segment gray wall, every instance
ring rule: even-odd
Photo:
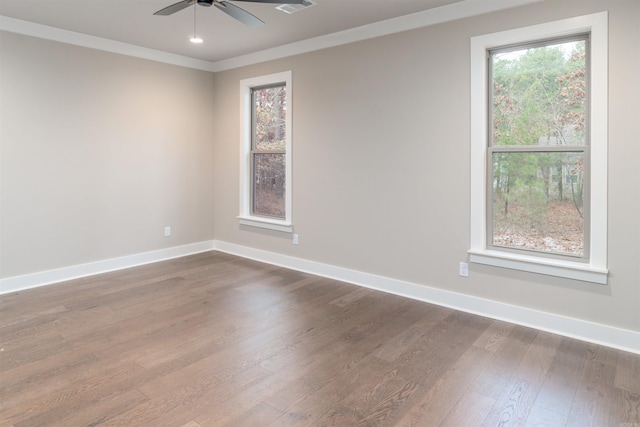
[[[633,0],[550,0],[534,5],[453,22],[220,73],[216,75],[7,33],[1,35],[1,221],[0,274],[8,277],[213,239],[270,251],[640,332],[640,145],[638,141],[640,49],[640,2]],[[611,273],[608,287],[472,264],[468,279],[457,276],[458,262],[466,259],[469,237],[469,38],[478,35],[605,10],[609,10],[609,265]],[[285,70],[293,70],[293,221],[301,243],[294,247],[289,234],[238,226],[239,80]],[[161,236],[165,224],[174,227],[171,239]]]
[[[640,33],[638,29],[640,1],[568,1],[552,1],[435,26],[216,74],[216,110],[224,113],[216,117],[215,202],[215,239],[517,305],[640,332],[640,180],[637,167],[640,156],[637,129],[640,89],[638,80]],[[469,39],[473,36],[605,10],[609,10],[610,73],[609,184],[609,287],[473,264],[468,279],[458,277],[458,262],[465,260],[469,242],[469,126]],[[238,83],[240,79],[291,69],[293,73],[293,222],[301,244],[293,246],[290,235],[239,227],[235,218],[238,210]]]
[[[160,249],[213,238],[213,217],[212,170],[214,155],[212,116],[213,74],[4,32],[0,46],[1,134],[1,166],[0,271],[4,278]],[[173,235],[165,239],[163,226],[171,226]]]

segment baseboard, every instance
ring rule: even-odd
[[[98,274],[156,262],[212,250],[216,250],[259,261],[321,276],[462,311],[529,327],[622,350],[640,354],[640,333],[623,329],[504,303],[443,290],[427,286],[376,275],[248,247],[216,240],[201,242],[94,262],[31,274],[0,279],[0,295],[8,293]]]
[[[259,261],[350,283],[381,291],[454,309],[545,331],[634,353],[640,354],[640,333],[610,326],[485,299],[362,272],[252,248],[216,240],[214,246],[216,250]]]
[[[43,286],[69,280],[132,267],[156,262],[212,250],[214,246],[214,241],[206,241],[141,253],[78,265],[40,272],[0,279],[0,295],[13,292]]]

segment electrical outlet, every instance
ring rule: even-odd
[[[293,243],[294,245],[298,245],[299,241],[299,237],[298,234],[293,234]]]
[[[171,228],[170,226],[166,226],[164,229],[164,236],[167,237],[171,236]]]
[[[459,265],[459,275],[463,277],[468,277],[469,273],[468,267],[468,263],[466,262],[460,262]]]

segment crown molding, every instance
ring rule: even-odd
[[[213,72],[223,71],[351,43],[433,25],[539,2],[545,0],[462,0],[455,3],[383,21],[272,48],[219,61],[206,61],[98,37],[16,19],[0,15],[0,30],[46,39],[69,44],[195,69]]]
[[[316,37],[224,60],[213,62],[213,68],[215,72],[223,71],[264,62],[342,45],[438,24],[529,4],[540,2],[545,0],[463,0],[456,3],[358,27],[334,33]]]
[[[211,72],[215,71],[212,62],[197,59],[125,43],[44,25],[8,17],[0,15],[0,30],[69,44],[143,59]]]

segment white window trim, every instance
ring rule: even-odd
[[[470,229],[471,233],[469,255],[470,262],[603,284],[607,283],[607,195],[608,81],[608,12],[592,14],[521,28],[471,38],[471,136]],[[590,257],[588,263],[552,259],[487,249],[486,225],[487,215],[486,161],[488,141],[488,74],[486,57],[488,49],[535,40],[578,34],[590,31],[591,40],[590,147],[591,152],[590,209]]]
[[[292,75],[291,71],[287,71],[243,80],[240,81],[240,178],[240,203],[238,219],[240,224],[285,232],[292,232],[293,228],[291,206],[292,208],[292,164],[291,160],[292,146]],[[255,87],[281,83],[286,84],[287,112],[285,120],[285,145],[286,149],[285,160],[285,219],[280,219],[253,215],[251,211],[251,136],[251,113],[252,109],[251,90]]]

